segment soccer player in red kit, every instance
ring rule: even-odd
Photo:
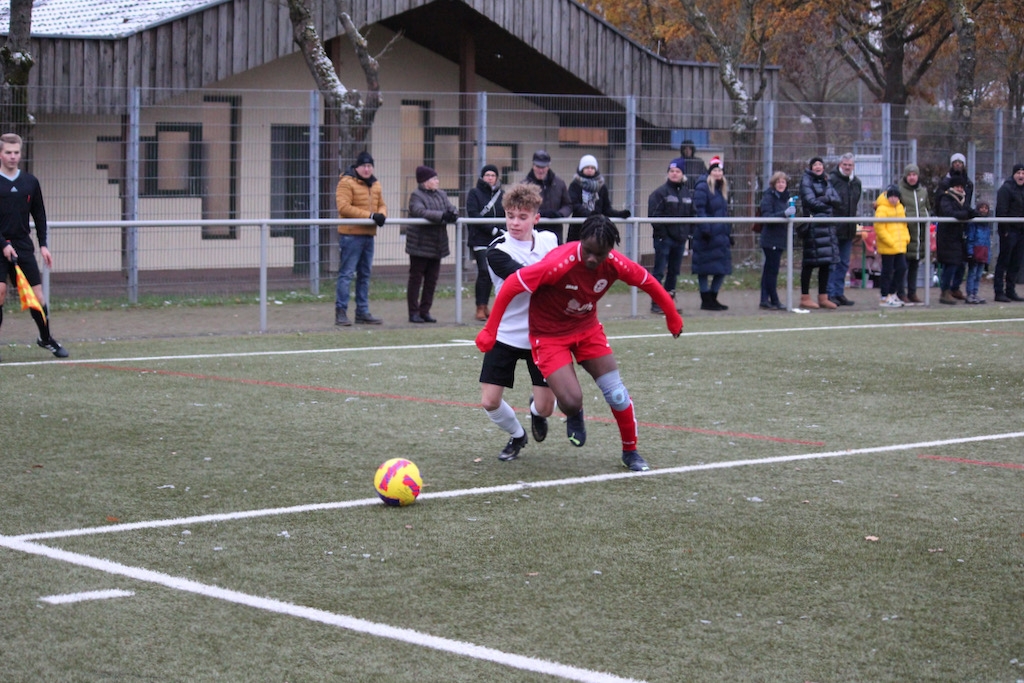
[[[637,425],[632,401],[620,378],[617,363],[596,312],[597,303],[617,279],[641,288],[665,311],[667,328],[674,337],[679,337],[684,324],[669,294],[646,269],[612,248],[621,241],[618,230],[605,215],[592,215],[583,223],[579,241],[565,244],[550,252],[542,261],[518,270],[507,278],[498,295],[487,323],[476,338],[477,347],[485,353],[494,346],[497,327],[509,302],[520,292],[530,291],[529,328],[533,359],[556,397],[558,406],[567,416],[567,437],[576,447],[583,446],[586,439],[582,390],[573,366],[573,358],[593,377],[609,405],[618,425],[622,442],[622,463],[632,471],[645,471],[651,468],[637,451]]]

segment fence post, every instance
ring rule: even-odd
[[[463,258],[466,250],[463,246],[463,236],[465,228],[461,219],[457,219],[455,223],[455,289],[454,293],[455,299],[455,320],[457,324],[462,324],[463,272]]]
[[[891,103],[882,103],[881,107],[882,111],[881,146],[882,180],[882,184],[883,190],[887,185],[892,182],[893,174],[892,165],[893,155]]]
[[[264,222],[260,226],[259,251],[260,249],[259,268],[259,329],[260,333],[267,333],[267,313],[268,295],[267,291],[268,287],[267,282],[268,255],[270,228],[269,223]]]
[[[139,166],[140,162],[140,87],[133,87],[129,93],[127,154],[125,192],[125,218],[130,221],[137,221],[140,190]],[[137,304],[139,295],[138,270],[138,226],[128,226],[125,230],[125,245],[124,266],[127,272],[128,299],[130,304]]]
[[[310,103],[309,120],[310,124],[309,145],[309,201],[308,214],[310,219],[315,220],[319,219],[320,191],[320,137],[319,106],[320,92],[313,89],[310,93]],[[310,291],[313,296],[319,295],[320,285],[319,279],[320,261],[319,257],[320,251],[319,236],[320,226],[312,223],[309,227],[309,255]]]
[[[480,169],[487,164],[487,92],[482,91],[477,93],[477,155],[478,155],[476,168]]]
[[[763,190],[769,189],[766,184],[773,172],[774,144],[776,105],[775,101],[766,101],[762,103],[764,108],[764,117],[763,134],[764,138],[763,161],[763,182],[755,185]],[[754,197],[755,205],[758,200],[757,196]]]

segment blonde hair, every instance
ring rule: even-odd
[[[768,187],[773,188],[779,179],[785,179],[788,187],[789,177],[784,171],[776,171],[770,176],[768,183]]]
[[[0,135],[0,143],[8,144],[12,144],[23,145],[23,141],[21,137],[17,134],[13,133],[7,133]]]

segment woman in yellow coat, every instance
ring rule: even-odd
[[[896,291],[902,288],[902,281],[906,276],[907,268],[906,253],[910,238],[908,227],[905,220],[901,222],[875,221],[876,248],[882,262],[880,281],[880,305],[884,307],[899,307],[906,304],[896,296]],[[905,208],[901,202],[899,187],[891,185],[875,201],[875,218],[906,218]]]

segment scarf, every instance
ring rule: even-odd
[[[598,195],[599,190],[604,184],[604,178],[599,174],[591,178],[582,176],[576,174],[575,179],[580,182],[582,189],[582,203],[588,213],[593,213]]]

